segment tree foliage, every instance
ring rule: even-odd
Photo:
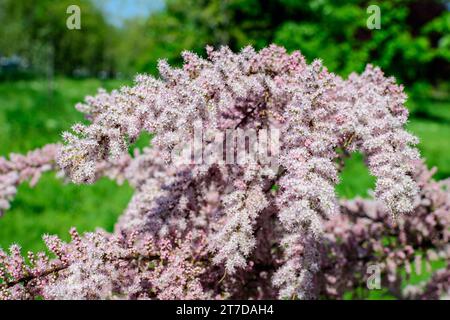
[[[140,46],[143,50],[135,54],[138,70],[145,71],[153,70],[157,60],[162,56],[166,57],[172,62],[179,63],[179,53],[186,48],[200,54],[206,44],[217,46],[226,44],[236,51],[249,44],[259,49],[273,43],[281,45],[291,51],[300,49],[309,61],[320,56],[331,71],[346,75],[353,71],[361,72],[369,62],[381,67],[389,74],[397,76],[402,82],[409,83],[424,81],[435,83],[445,78],[445,74],[450,72],[450,13],[442,0],[408,0],[378,1],[381,11],[381,29],[369,30],[366,25],[368,16],[367,9],[371,2],[364,0],[340,1],[254,0],[186,0],[168,0],[165,10],[152,16],[140,26],[145,44]]]
[[[48,69],[68,75],[73,75],[74,71],[84,69],[86,73],[95,74],[102,70],[110,70],[114,67],[111,52],[113,45],[115,31],[107,23],[101,11],[88,0],[61,0],[57,1],[47,0],[36,1],[18,0],[0,0],[0,12],[2,24],[0,31],[0,54],[5,56],[18,55],[26,60],[33,71],[40,73],[47,72]],[[66,12],[67,8],[72,4],[79,5],[81,12],[82,30],[68,30],[66,23],[69,16]]]

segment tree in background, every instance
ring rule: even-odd
[[[349,1],[314,1],[306,3],[292,0],[281,0],[291,11],[298,14],[297,19],[287,18],[275,32],[274,41],[285,46],[289,49],[300,48],[309,59],[320,55],[331,69],[346,75],[353,70],[362,70],[367,62],[372,62],[385,69],[388,73],[396,75],[402,82],[411,83],[420,80],[426,80],[434,83],[445,76],[445,70],[450,71],[450,15],[443,1],[406,0],[384,1],[377,2],[381,10],[381,30],[369,30],[366,25],[366,21],[369,15],[366,10],[372,2],[359,0]]]
[[[119,26],[109,24],[97,0],[69,0],[32,2],[25,0],[0,0],[0,18],[2,22],[0,33],[0,54],[6,55],[17,54],[27,59],[35,67],[42,67],[50,64],[58,73],[73,75],[75,70],[94,75],[106,70],[111,75],[119,71],[131,77],[137,72],[155,72],[158,59],[164,57],[174,64],[181,64],[180,53],[184,50],[190,50],[203,55],[206,44],[215,46],[226,45],[236,51],[249,44],[259,49],[273,43],[284,46],[290,51],[300,49],[309,61],[320,56],[330,70],[345,76],[351,71],[362,71],[368,62],[375,64],[408,85],[428,83],[435,84],[445,79],[445,75],[450,73],[450,12],[444,0],[385,0],[375,2],[381,8],[381,30],[369,30],[366,25],[368,16],[367,9],[372,2],[365,0],[310,0],[167,0],[163,10],[151,14],[146,18],[133,18]],[[80,5],[82,13],[82,30],[67,30],[65,22],[67,18],[66,9],[71,4]]]
[[[115,32],[113,28],[108,25],[101,11],[88,0],[61,0],[57,1],[43,0],[36,2],[24,0],[0,0],[0,11],[2,27],[0,31],[0,53],[6,56],[14,54],[20,56],[26,60],[34,72],[42,73],[49,69],[54,70],[58,73],[73,75],[75,71],[82,71],[87,74],[95,75],[102,70],[113,72],[114,68],[111,51],[114,46]],[[66,23],[68,16],[66,12],[68,6],[76,4],[81,8],[82,18],[82,30],[68,30]]]
[[[153,71],[159,57],[167,57],[170,62],[179,63],[179,53],[186,48],[202,54],[206,44],[219,45],[226,44],[236,51],[248,44],[261,48],[273,42],[284,46],[289,50],[300,49],[307,59],[311,60],[320,56],[331,70],[346,76],[350,71],[362,71],[367,63],[371,62],[384,68],[388,74],[396,75],[402,82],[410,84],[423,80],[434,83],[445,77],[450,71],[450,13],[442,0],[410,0],[376,1],[381,10],[381,30],[369,30],[366,25],[368,16],[367,8],[372,2],[361,0],[343,1],[339,0],[311,1],[285,0],[167,0],[165,10],[156,14],[151,15],[145,23],[133,24],[135,36],[123,40],[135,43],[140,42],[128,66],[134,66],[140,71]]]

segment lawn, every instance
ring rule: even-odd
[[[12,243],[18,243],[26,250],[42,250],[44,247],[40,236],[45,233],[57,234],[67,239],[70,226],[76,226],[82,233],[100,227],[111,231],[118,216],[125,208],[132,194],[132,189],[128,185],[117,186],[114,182],[104,179],[91,186],[76,186],[72,184],[65,184],[60,180],[55,178],[53,172],[45,175],[40,183],[33,190],[26,184],[22,185],[12,207],[0,221],[0,247],[7,247]],[[81,80],[56,79],[51,88],[43,81],[24,81],[0,83],[0,155],[6,155],[12,152],[23,152],[43,145],[47,143],[60,141],[60,134],[74,123],[82,120],[82,115],[73,108],[76,103],[82,101],[84,96],[95,93],[99,86],[109,90],[130,82],[113,80],[103,81],[93,79]],[[419,136],[421,140],[419,147],[429,166],[438,166],[439,170],[436,177],[441,178],[450,177],[450,102],[425,100],[415,104],[413,114],[408,126],[409,130]],[[341,176],[342,181],[338,188],[339,196],[350,199],[356,195],[367,196],[367,188],[373,188],[374,180],[368,173],[361,156],[357,154],[347,160],[347,165]]]

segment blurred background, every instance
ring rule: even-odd
[[[173,66],[181,63],[180,52],[190,50],[204,56],[206,45],[228,45],[235,51],[249,44],[259,49],[273,43],[285,46],[289,51],[300,50],[308,59],[321,58],[330,70],[345,77],[352,71],[361,72],[368,62],[377,65],[404,85],[409,96],[407,105],[412,115],[407,128],[421,139],[420,149],[428,165],[438,167],[436,179],[450,178],[450,2],[441,0],[400,0],[378,1],[347,0],[59,0],[0,0],[0,155],[5,156],[12,152],[22,153],[45,144],[60,141],[61,132],[83,118],[74,108],[75,104],[101,87],[108,90],[131,84],[135,73],[157,74],[156,65],[159,59],[166,58]],[[133,191],[127,185],[119,186],[105,179],[92,186],[65,185],[52,174],[47,174],[33,190],[27,185],[22,185],[10,211],[0,221],[0,247],[9,247],[13,242],[18,243],[26,250],[43,250],[41,235],[45,233],[57,234],[66,239],[69,227],[75,226],[82,232],[100,227],[110,230],[130,199]],[[375,186],[360,155],[356,154],[348,162],[338,189],[340,197],[368,196],[367,190]],[[71,15],[66,12],[69,5],[78,5],[81,11],[81,30],[68,30],[66,22]],[[381,29],[367,29],[368,5],[378,5],[381,11]],[[379,298],[390,298],[382,293],[370,293]],[[138,144],[143,145],[149,140],[145,136]]]

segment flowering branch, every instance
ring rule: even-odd
[[[257,52],[249,46],[237,54],[225,47],[215,50],[207,47],[207,59],[185,51],[183,68],[171,68],[164,60],[159,63],[160,78],[138,75],[134,85],[110,92],[101,91],[76,107],[87,116],[88,124],[75,124],[70,132],[64,133],[64,145],[55,148],[57,165],[74,183],[92,183],[101,176],[108,176],[120,182],[126,179],[136,192],[111,233],[97,231],[80,236],[73,232],[71,242],[66,244],[55,237],[45,236],[46,245],[58,257],[52,261],[44,255],[32,256],[32,268],[26,265],[17,247],[13,247],[9,256],[0,250],[0,277],[3,281],[3,298],[25,299],[41,296],[47,299],[101,299],[122,298],[137,299],[312,298],[316,297],[341,298],[345,292],[364,285],[368,263],[378,263],[386,278],[382,283],[400,297],[408,296],[400,288],[399,265],[411,271],[419,252],[427,255],[425,261],[438,258],[447,259],[450,220],[449,191],[443,189],[449,182],[433,182],[432,175],[419,160],[416,138],[404,129],[408,116],[403,88],[384,76],[380,69],[369,65],[361,75],[353,74],[343,79],[331,73],[316,59],[310,66],[299,52],[288,54],[284,48],[272,45]],[[335,190],[344,165],[343,158],[358,150],[365,156],[370,172],[377,180],[374,200],[338,201]],[[18,169],[8,160],[0,160],[0,210],[8,207],[18,182],[54,168],[55,153],[46,158],[41,151]],[[269,152],[276,163],[265,164],[254,150],[260,141],[253,141],[247,133],[256,131],[259,139],[261,129],[279,130],[277,147]],[[189,161],[180,164],[173,159],[177,147],[195,139],[198,127],[201,131],[201,163]],[[152,145],[129,156],[129,146],[143,133],[154,134]],[[208,155],[216,146],[215,134],[222,138],[229,131],[235,132],[238,141],[244,135],[243,146],[225,141],[218,154]],[[222,160],[225,153],[242,157],[235,163],[228,163]],[[446,280],[445,275],[433,277],[433,282]],[[189,159],[199,151],[193,148]],[[439,285],[439,294],[447,287]]]

